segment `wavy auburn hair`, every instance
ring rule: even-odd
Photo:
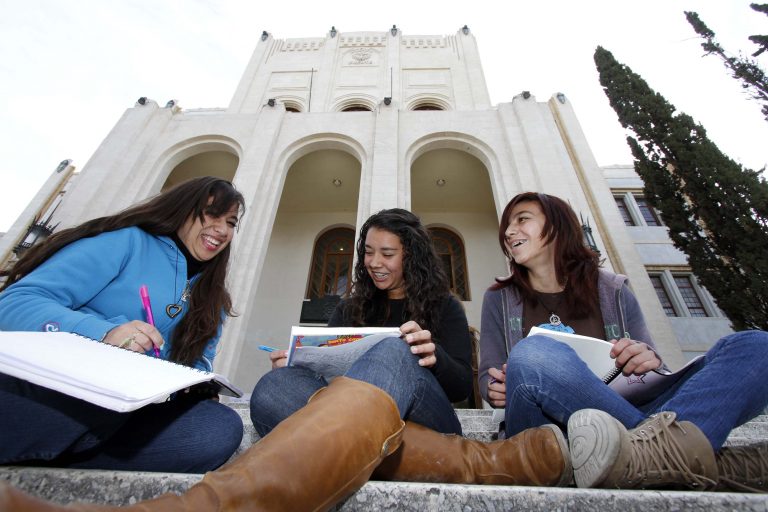
[[[228,181],[213,177],[199,177],[184,182],[141,203],[128,208],[114,215],[97,218],[53,234],[43,242],[27,250],[16,264],[9,270],[0,273],[8,277],[0,292],[21,279],[47,260],[55,253],[69,244],[83,238],[92,237],[102,233],[135,226],[153,235],[172,236],[192,215],[204,223],[204,215],[221,216],[237,205],[239,218],[245,210],[244,197]],[[221,312],[233,317],[231,298],[225,283],[227,268],[231,250],[231,243],[203,267],[191,291],[188,310],[174,331],[170,360],[191,366],[202,354],[207,343],[215,336],[222,321]]]
[[[509,286],[515,286],[519,291],[522,298],[530,305],[535,305],[536,301],[535,292],[529,283],[528,270],[525,266],[516,264],[505,243],[505,233],[509,225],[512,212],[522,202],[537,202],[546,218],[541,235],[546,245],[554,243],[554,263],[557,281],[560,285],[565,286],[565,302],[576,317],[582,318],[600,310],[597,287],[598,269],[600,265],[598,254],[586,246],[580,224],[573,209],[564,201],[558,197],[542,193],[524,192],[516,196],[507,204],[502,215],[498,235],[499,244],[509,263],[510,276],[503,278],[497,278],[495,284],[490,288],[499,289]]]
[[[435,250],[430,235],[417,216],[407,210],[397,208],[380,211],[371,216],[361,227],[357,244],[357,259],[354,271],[354,282],[349,296],[345,304],[346,312],[355,326],[376,325],[385,320],[389,312],[387,292],[376,287],[365,266],[365,245],[367,234],[371,228],[387,231],[397,236],[403,246],[403,274],[405,285],[405,310],[409,318],[417,322],[422,328],[434,331],[439,321],[439,316],[444,299],[450,295],[450,289],[444,267]]]

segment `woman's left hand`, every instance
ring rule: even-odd
[[[431,367],[436,364],[435,345],[432,339],[430,331],[424,330],[414,321],[408,321],[400,327],[403,340],[410,345],[412,353],[419,356],[419,364],[424,367]]]
[[[627,338],[623,338],[616,341],[613,346],[610,353],[611,357],[615,358],[617,367],[621,368],[623,375],[629,375],[631,374],[640,375],[659,368],[663,364],[657,355],[646,343],[635,341]]]

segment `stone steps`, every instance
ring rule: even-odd
[[[646,512],[652,507],[657,510],[714,511],[727,510],[768,511],[768,495],[733,493],[666,491],[634,491],[512,486],[487,486],[381,482],[371,481],[335,509],[341,511],[367,511],[380,510],[417,511],[532,510],[569,510],[573,511],[603,509]],[[202,475],[22,467],[0,467],[0,478],[32,494],[63,504],[79,501],[120,505],[132,504],[168,492],[182,493],[200,479]],[[458,410],[465,436],[481,440],[490,440],[494,437],[495,425],[492,420],[492,410]],[[768,415],[763,415],[734,430],[728,440],[728,444],[743,444],[768,440]],[[259,439],[250,421],[247,401],[234,401],[229,404],[243,416],[245,435],[238,453]]]

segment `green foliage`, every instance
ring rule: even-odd
[[[646,197],[651,205],[658,209],[676,247],[687,254],[690,266],[701,283],[706,287],[737,329],[748,328],[768,329],[768,185],[758,172],[744,168],[723,154],[707,136],[705,129],[690,117],[676,109],[628,67],[618,62],[608,50],[598,47],[594,56],[601,84],[622,125],[633,133],[627,139],[635,160],[635,169],[644,181]]]
[[[686,18],[696,33],[700,35],[704,40],[701,45],[707,55],[716,54],[731,72],[733,77],[740,81],[744,89],[756,100],[762,104],[762,113],[768,122],[768,77],[755,60],[741,56],[737,57],[729,55],[715,39],[715,33],[701,20],[696,12],[685,11]],[[768,49],[768,35],[754,35],[749,37],[749,40],[758,45],[759,49],[751,57],[756,57]],[[751,8],[756,11],[768,14],[768,4],[750,4]]]

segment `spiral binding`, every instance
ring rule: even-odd
[[[603,377],[602,381],[607,384],[614,380],[620,373],[621,375],[621,368],[615,368],[610,371]]]

